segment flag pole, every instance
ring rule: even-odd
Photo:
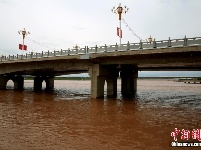
[[[23,39],[22,52],[22,56],[24,52],[24,42],[25,34],[23,34]]]
[[[120,37],[119,35],[120,39],[120,47],[121,45],[121,40],[122,36],[121,23],[121,19],[119,20],[120,24],[119,23],[120,27]]]
[[[113,13],[117,14],[118,12],[119,18],[119,30],[117,27],[117,35],[118,35],[120,39],[120,42],[119,49],[121,45],[122,32],[121,25],[122,13],[126,13],[128,10],[127,6],[122,7],[120,2],[119,5],[116,9],[114,6],[111,10]]]

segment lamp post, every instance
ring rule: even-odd
[[[119,20],[119,29],[117,26],[117,34],[120,38],[120,47],[121,45],[122,32],[121,27],[122,13],[123,13],[127,14],[125,13],[128,12],[129,8],[127,8],[127,6],[122,7],[120,2],[119,5],[116,9],[115,6],[111,9],[112,13],[113,13],[117,14],[118,12]]]
[[[77,44],[72,48],[75,48],[76,50],[80,48]]]
[[[24,29],[17,32],[20,34],[22,34],[23,38],[23,41],[22,50],[24,50],[24,40],[26,35],[30,34],[28,30],[27,32],[24,27]]]

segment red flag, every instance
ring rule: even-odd
[[[27,50],[27,46],[25,45],[24,44],[24,49],[22,49],[26,51]]]
[[[117,36],[119,36],[119,28],[117,26]]]
[[[117,27],[117,36],[121,37],[122,39],[122,30],[121,29]]]
[[[22,44],[19,44],[19,49],[22,50]]]
[[[26,51],[27,50],[27,46],[25,44],[24,46],[21,44],[19,44],[19,49],[21,50],[25,50]]]

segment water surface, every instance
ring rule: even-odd
[[[103,99],[90,99],[90,81],[55,81],[55,88],[53,92],[33,92],[33,81],[25,80],[25,91],[17,91],[13,90],[13,82],[8,83],[8,90],[4,90],[0,91],[0,149],[6,150],[40,149],[52,149],[87,150],[93,149],[100,150],[106,149],[113,150],[131,150],[146,149],[144,150],[178,149],[169,146],[173,139],[170,135],[174,128],[191,130],[201,128],[201,84],[187,84],[179,82],[175,82],[166,80],[138,80],[138,91],[135,99],[122,99],[120,92],[120,81],[118,81],[118,95],[116,99],[109,99],[106,97]],[[197,139],[192,141],[199,142]],[[192,149],[199,149],[197,148],[189,148]]]

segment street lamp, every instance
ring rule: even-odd
[[[17,32],[20,34],[22,34],[23,37],[23,41],[22,50],[26,50],[26,45],[24,45],[24,40],[26,35],[30,34],[28,30],[27,32],[24,27],[24,29]],[[20,45],[21,45],[21,44],[20,43]]]
[[[77,44],[72,48],[79,49],[80,48]]]
[[[121,44],[122,32],[121,27],[122,13],[126,13],[125,14],[128,12],[129,8],[127,8],[127,6],[122,7],[121,4],[120,2],[119,5],[116,9],[115,6],[111,9],[112,13],[113,13],[117,14],[118,12],[119,18],[119,29],[117,26],[117,34],[120,38],[120,46]]]
[[[149,38],[148,37],[148,42],[151,43],[152,43],[153,37],[152,39],[151,34]]]

